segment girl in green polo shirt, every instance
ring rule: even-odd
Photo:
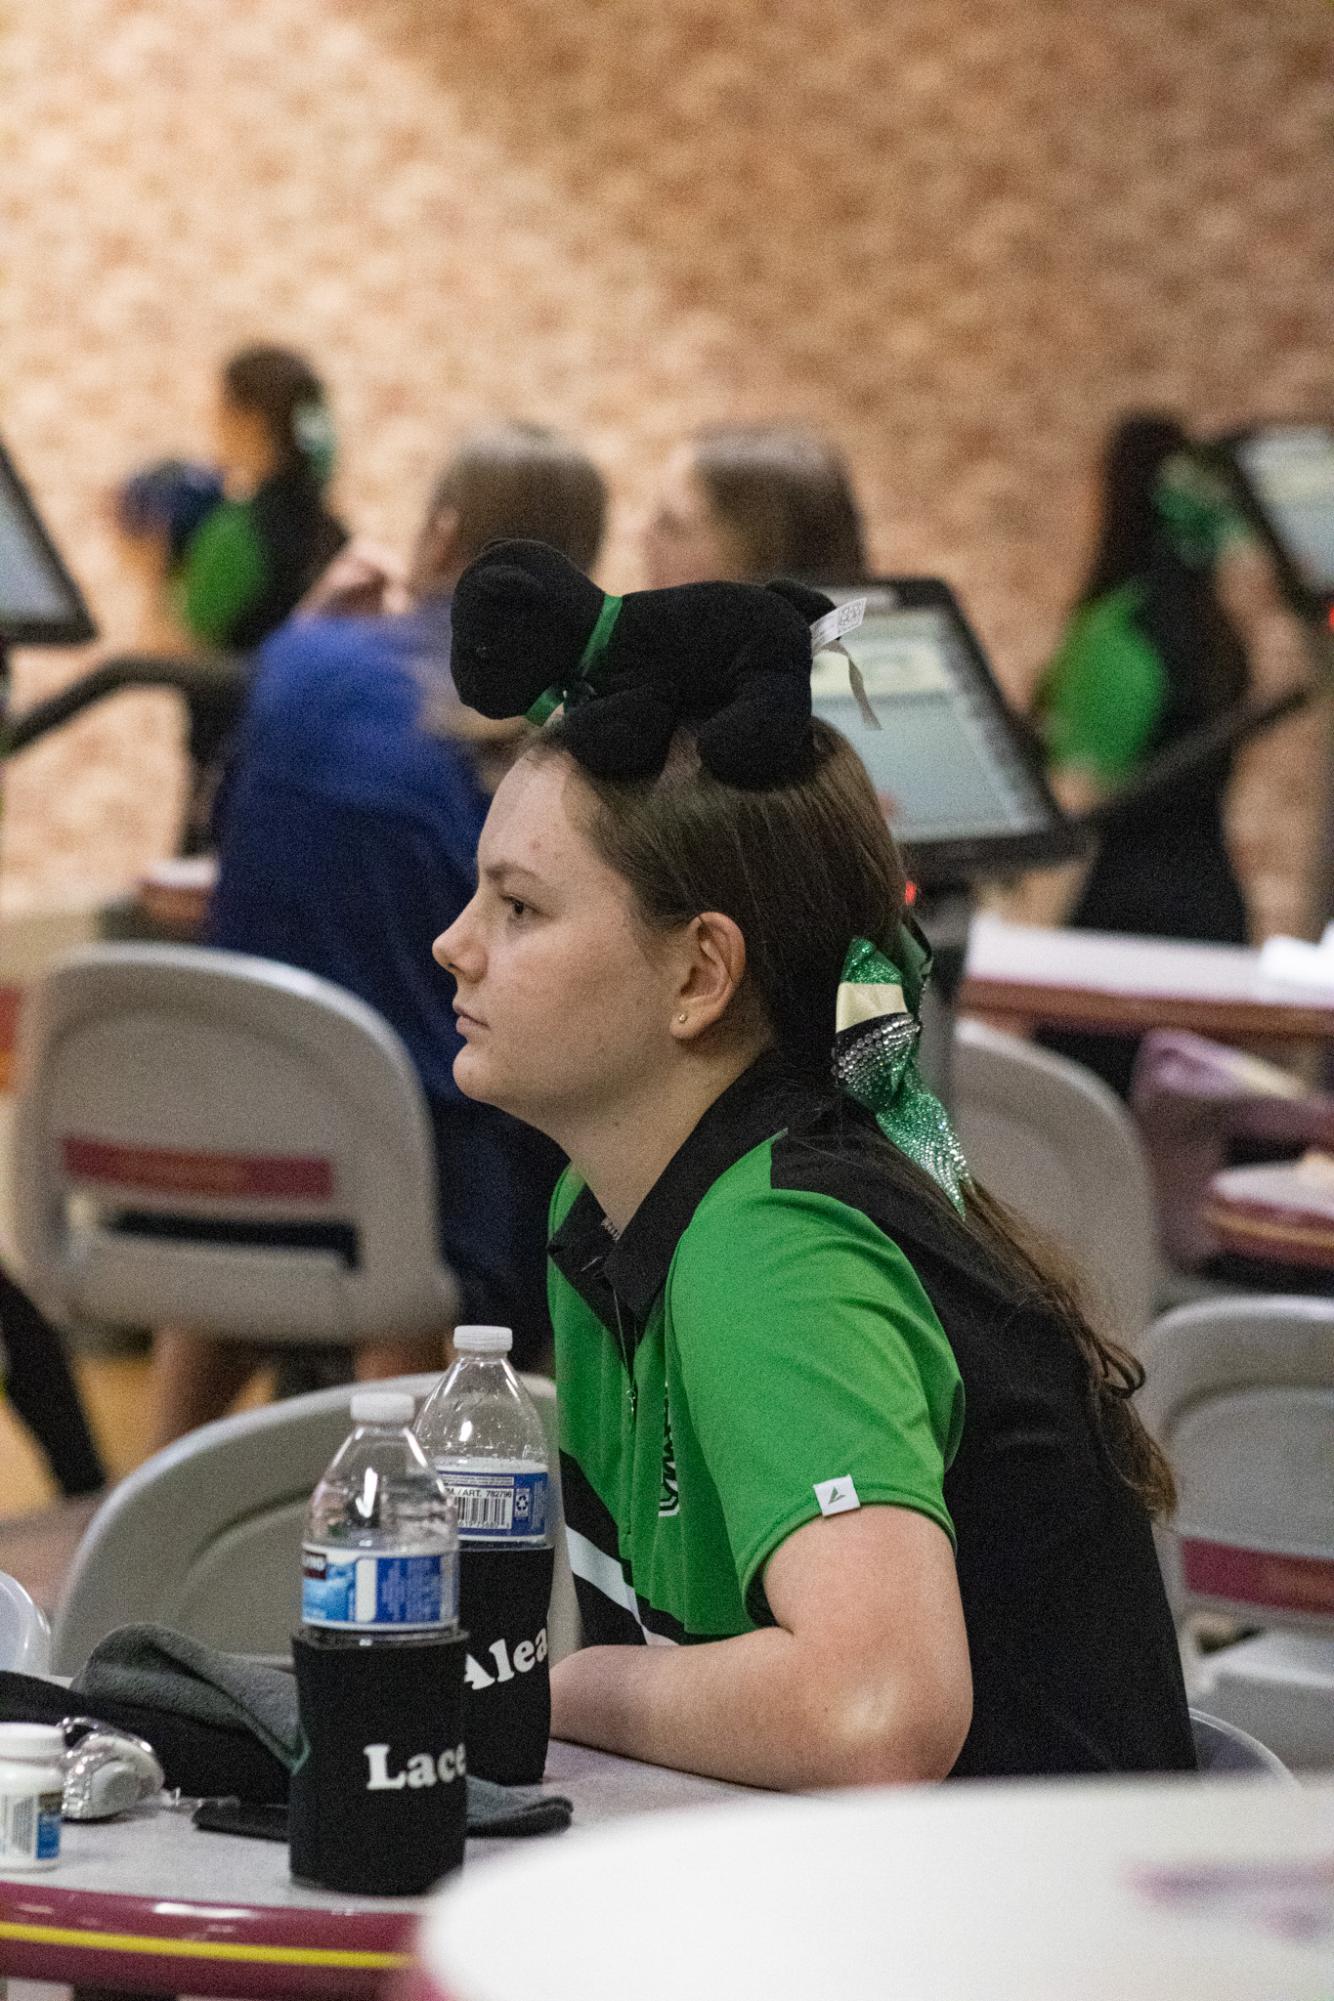
[[[478,892],[435,949],[457,983],[458,1085],[549,1133],[572,1161],[553,1203],[550,1300],[556,1333],[564,1512],[587,1645],[552,1671],[553,1730],[609,1750],[747,1783],[788,1788],[976,1774],[1187,1769],[1194,1761],[1175,1638],[1152,1543],[1149,1511],[1171,1501],[1170,1475],[1130,1408],[1136,1366],[1090,1327],[1067,1286],[970,1178],[947,1117],[914,1064],[926,953],[906,911],[904,874],[863,767],[845,739],[809,715],[810,620],[829,603],[795,587],[699,586],[608,599],[540,544],[503,544],[471,566],[454,597],[454,674],[464,701],[493,715],[567,702],[497,789],[480,846]]]
[[[304,356],[276,345],[257,345],[234,353],[222,371],[215,417],[219,459],[227,481],[228,499],[210,512],[188,544],[173,578],[176,613],[189,636],[205,646],[229,651],[250,651],[287,616],[348,539],[343,525],[329,511],[324,498],[334,463],[334,433],[323,383]]]
[[[1102,474],[1101,516],[1092,564],[1062,640],[1037,692],[1036,716],[1056,789],[1070,810],[1083,810],[1131,783],[1155,757],[1243,701],[1249,683],[1247,655],[1217,593],[1217,572],[1225,554],[1250,536],[1219,474],[1203,460],[1179,422],[1169,417],[1138,415],[1121,420],[1108,440]],[[1224,833],[1224,806],[1234,761],[1224,752],[1108,828],[1067,922],[1078,928],[1233,944],[1248,941],[1248,912]],[[1043,1042],[1092,1068],[1125,1095],[1137,1045],[1136,1038],[1051,1033]]]

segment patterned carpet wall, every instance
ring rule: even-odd
[[[589,439],[614,485],[617,506],[601,573],[619,588],[638,582],[638,527],[671,442],[703,420],[785,417],[822,425],[851,455],[882,565],[941,572],[960,587],[1012,693],[1023,697],[1054,638],[1086,546],[1090,466],[1104,427],[1125,406],[1168,402],[1208,427],[1256,413],[1334,409],[1334,12],[1321,0],[730,0],[97,0],[0,0],[0,426],[37,490],[113,642],[134,638],[140,607],[102,520],[108,484],[147,456],[204,446],[213,369],[233,344],[261,334],[305,345],[331,379],[344,439],[339,501],[358,528],[399,542],[411,532],[429,474],[462,428],[515,413],[559,422]],[[10,909],[118,887],[171,841],[180,790],[179,720],[168,696],[108,705],[16,764],[7,786],[1,895]],[[1264,929],[1302,917],[1320,768],[1315,724],[1304,722],[1254,756],[1238,789],[1233,828]],[[81,656],[27,653],[15,662],[20,705],[78,671]],[[1275,628],[1261,650],[1264,675],[1281,676],[1292,644]]]

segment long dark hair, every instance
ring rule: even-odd
[[[710,909],[735,920],[746,940],[747,972],[739,1003],[754,1010],[790,1068],[831,1093],[830,1049],[837,989],[849,940],[860,935],[891,947],[906,907],[904,870],[861,760],[840,733],[816,719],[807,771],[783,786],[746,790],[722,784],[703,768],[690,733],[679,731],[661,777],[650,781],[598,781],[578,767],[588,803],[585,830],[599,856],[628,883],[645,925],[671,929]],[[923,1200],[935,1204],[1024,1295],[1053,1315],[1085,1358],[1092,1397],[1113,1462],[1152,1510],[1168,1510],[1175,1499],[1170,1469],[1129,1405],[1143,1373],[1129,1354],[1094,1330],[1060,1261],[984,1190],[974,1187],[962,1221],[935,1184],[894,1150]],[[559,718],[531,744],[526,756],[549,757],[565,749]]]
[[[802,430],[766,425],[713,427],[692,438],[693,468],[713,507],[740,541],[746,580],[764,583],[781,576],[819,583],[860,581],[868,573],[861,518],[845,459],[830,442]]]
[[[1245,648],[1217,596],[1211,560],[1189,560],[1161,507],[1165,472],[1172,460],[1190,461],[1197,449],[1179,420],[1167,414],[1142,413],[1126,416],[1114,427],[1105,448],[1102,472],[1102,503],[1098,542],[1076,604],[1085,605],[1131,583],[1140,586],[1136,618],[1164,666],[1168,695],[1159,736],[1160,744],[1214,717],[1243,699],[1249,678]]]

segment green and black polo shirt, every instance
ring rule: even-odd
[[[570,1554],[588,1643],[687,1643],[732,1636],[773,1621],[762,1588],[765,1564],[782,1541],[810,1519],[858,1506],[894,1504],[923,1512],[954,1540],[974,1675],[974,1719],[959,1772],[1189,1769],[1193,1762],[1177,1649],[1145,1514],[1108,1461],[1092,1412],[1084,1365],[1068,1335],[993,1265],[931,1185],[850,1101],[792,1078],[774,1057],[764,1057],[712,1105],[617,1241],[588,1190],[567,1173],[553,1201],[551,1307],[556,1332],[563,1494]]]
[[[224,501],[207,516],[187,546],[175,582],[180,615],[189,632],[203,644],[239,651],[252,649],[287,617],[348,539],[344,527],[325,507],[318,480],[303,464],[275,474],[247,501]]]

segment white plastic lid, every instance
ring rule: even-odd
[[[59,1726],[20,1722],[0,1722],[0,1762],[7,1760],[47,1763],[60,1760],[65,1749],[64,1733]]]
[[[495,1325],[470,1325],[457,1327],[453,1335],[453,1344],[456,1354],[507,1354],[512,1347],[513,1335],[511,1328]]]
[[[353,1393],[350,1406],[353,1423],[368,1423],[402,1425],[411,1425],[415,1415],[415,1400],[410,1391],[379,1389],[359,1389]]]

